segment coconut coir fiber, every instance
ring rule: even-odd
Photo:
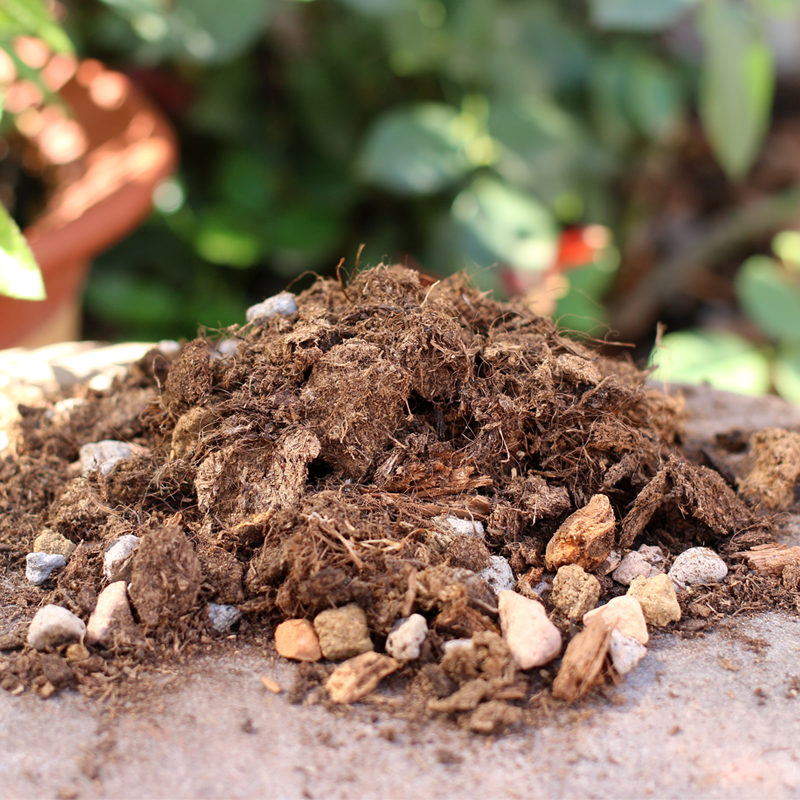
[[[430,286],[411,270],[382,266],[359,273],[348,285],[322,279],[297,297],[297,313],[261,319],[223,332],[234,348],[199,337],[170,357],[154,349],[106,394],[79,389],[80,402],[64,407],[24,408],[13,455],[2,461],[0,539],[8,577],[1,601],[24,617],[44,602],[58,602],[86,619],[103,584],[102,553],[120,535],[134,533],[143,540],[131,564],[130,595],[140,634],[101,652],[103,668],[71,666],[79,687],[96,693],[115,681],[115,664],[151,661],[208,639],[207,602],[234,604],[244,613],[243,634],[269,633],[276,622],[353,602],[362,607],[378,648],[395,620],[416,611],[427,616],[432,631],[419,662],[404,670],[404,679],[441,697],[480,678],[471,708],[484,704],[472,729],[492,728],[494,717],[507,718],[506,701],[525,698],[539,679],[518,675],[499,641],[495,594],[476,575],[496,554],[508,558],[521,591],[528,592],[545,576],[545,546],[564,519],[599,493],[607,496],[615,513],[617,547],[658,543],[670,558],[692,545],[710,545],[726,556],[772,538],[772,522],[751,512],[718,472],[692,463],[681,450],[679,404],[645,384],[643,374],[627,362],[611,360],[558,333],[553,324],[517,303],[500,303],[479,292],[460,275]],[[79,544],[68,565],[41,591],[23,582],[24,554],[46,526]],[[105,439],[124,439],[147,449],[119,463],[108,475],[77,476],[73,467],[80,445]],[[2,660],[3,686],[48,686],[41,657],[9,633],[0,646],[17,649]],[[439,668],[443,640],[473,636],[482,655],[462,675]],[[750,588],[741,580],[738,596],[725,588],[702,607],[730,611],[752,596],[778,598],[780,586]],[[442,517],[481,520],[486,538],[456,537]],[[624,590],[601,575],[604,597]],[[310,686],[325,670],[307,667]]]

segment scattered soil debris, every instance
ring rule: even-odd
[[[795,610],[795,553],[775,552],[773,521],[758,510],[787,506],[793,488],[795,435],[758,440],[757,470],[784,479],[775,498],[751,476],[744,483],[751,506],[738,497],[731,475],[691,462],[681,448],[681,405],[647,385],[643,372],[559,334],[553,324],[515,303],[497,303],[459,275],[431,285],[410,269],[381,266],[360,272],[347,286],[322,278],[299,296],[212,337],[152,351],[105,392],[78,386],[70,402],[55,397],[48,407],[25,406],[0,464],[1,603],[11,611],[0,626],[0,687],[16,693],[32,688],[45,698],[66,685],[100,698],[124,697],[138,672],[230,638],[267,645],[280,622],[303,627],[304,647],[280,645],[301,659],[289,702],[323,702],[334,710],[354,700],[452,719],[465,729],[491,735],[562,699],[572,702],[605,681],[618,681],[609,651],[613,628],[596,622],[581,631],[580,614],[550,593],[557,570],[572,566],[589,576],[602,604],[627,590],[609,575],[627,551],[645,545],[664,555],[658,574],[690,547],[709,547],[725,559],[730,573],[717,584],[685,587],[677,597],[686,631],[699,630],[721,615],[776,606]],[[35,650],[26,642],[27,624],[37,608],[54,603],[87,622],[103,589],[112,581],[126,581],[132,616],[126,635]],[[560,666],[522,670],[500,632],[497,582],[510,581],[517,594],[541,602],[568,645]],[[325,613],[353,608],[365,626],[344,664],[315,663]],[[382,654],[393,625],[418,614],[428,626],[417,657],[403,662]],[[25,579],[26,555],[38,548],[34,543],[56,541],[67,562],[36,588]],[[106,468],[80,468],[81,447],[98,442],[126,444],[129,455]],[[233,631],[215,632],[208,603],[239,610]],[[380,681],[407,701],[390,702],[374,691]]]

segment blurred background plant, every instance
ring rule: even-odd
[[[53,53],[73,53],[71,41],[40,0],[3,0],[0,4],[0,49],[3,60],[0,64],[0,122],[4,134],[9,128],[5,105],[15,106],[7,103],[8,94],[15,92],[32,91],[42,96],[49,94],[47,81],[43,80],[35,58],[30,58],[32,44],[34,50],[40,43]],[[45,288],[39,268],[17,224],[4,206],[0,204],[0,294],[28,300],[40,300],[45,298]],[[9,156],[8,145],[0,147],[0,155]],[[12,76],[16,83],[11,84]]]
[[[800,306],[800,262],[794,228],[800,226],[800,1],[794,0],[361,0],[64,0],[67,29],[80,55],[96,57],[127,74],[162,105],[179,131],[183,152],[180,173],[156,191],[156,211],[144,228],[96,261],[86,296],[86,336],[126,340],[193,336],[198,324],[216,327],[243,320],[245,307],[293,283],[301,288],[312,273],[329,274],[343,256],[350,271],[361,265],[396,260],[442,276],[467,267],[484,288],[522,295],[535,310],[553,315],[565,329],[634,343],[633,357],[646,360],[661,321],[668,330],[653,358],[661,378],[707,380],[742,391],[800,393],[800,343],[792,308]]]

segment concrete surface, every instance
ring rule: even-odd
[[[44,702],[30,694],[14,697],[0,691],[0,798],[336,798],[790,798],[800,796],[800,618],[774,613],[726,620],[713,632],[689,640],[674,634],[654,635],[648,656],[620,686],[571,710],[556,711],[538,727],[491,739],[468,735],[439,722],[421,725],[393,719],[383,708],[362,704],[337,716],[318,706],[291,706],[285,696],[268,693],[259,680],[262,674],[290,687],[294,665],[271,660],[253,646],[202,658],[157,680],[146,702],[119,714],[70,692]],[[773,399],[758,401],[709,390],[689,391],[690,435],[705,438],[730,428],[753,429],[778,424],[800,429],[800,409]],[[797,544],[799,525],[786,525],[786,540]]]

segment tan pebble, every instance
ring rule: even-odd
[[[545,558],[547,569],[552,571],[569,564],[577,564],[587,571],[593,571],[602,565],[608,557],[614,542],[614,535],[616,524],[614,513],[609,500],[605,495],[594,495],[588,504],[568,517],[556,532],[546,547]]]
[[[65,537],[57,532],[50,529],[45,529],[40,535],[36,537],[33,543],[33,552],[38,552],[63,555],[68,560],[76,548],[76,544],[70,541]]]
[[[664,573],[651,578],[638,577],[631,583],[627,594],[637,599],[641,605],[647,624],[663,627],[681,619],[681,611],[674,586],[670,578]]]
[[[89,658],[91,654],[89,650],[81,643],[72,643],[66,649],[65,654],[67,661],[74,662],[83,661]]]
[[[649,636],[645,619],[641,604],[635,597],[628,595],[612,598],[608,603],[593,610],[584,615],[583,621],[585,626],[597,617],[601,617],[608,627],[618,629],[622,635],[634,638],[645,645],[649,642]]]
[[[301,661],[313,662],[318,661],[322,658],[322,652],[317,634],[311,622],[305,619],[291,619],[283,622],[275,629],[275,643],[278,653],[285,658]]]
[[[283,687],[279,683],[265,675],[262,675],[260,678],[263,686],[270,692],[276,695],[282,693]]]
[[[382,679],[398,669],[402,665],[398,661],[388,656],[374,652],[367,652],[346,661],[337,667],[328,679],[325,685],[330,697],[333,702],[346,704],[355,702],[374,690]]]
[[[354,603],[338,608],[325,610],[315,617],[313,625],[318,636],[322,655],[329,660],[344,660],[374,649],[368,630],[365,611]]]
[[[536,600],[530,599],[508,589],[498,593],[498,607],[503,637],[515,661],[521,669],[529,669],[547,664],[556,658],[561,651],[562,639],[559,630],[548,618],[544,606]]]
[[[553,583],[553,587],[550,597],[551,602],[562,615],[575,622],[579,622],[585,613],[594,608],[599,600],[601,589],[600,583],[593,575],[587,574],[583,568],[576,564],[570,564],[559,568]]]

